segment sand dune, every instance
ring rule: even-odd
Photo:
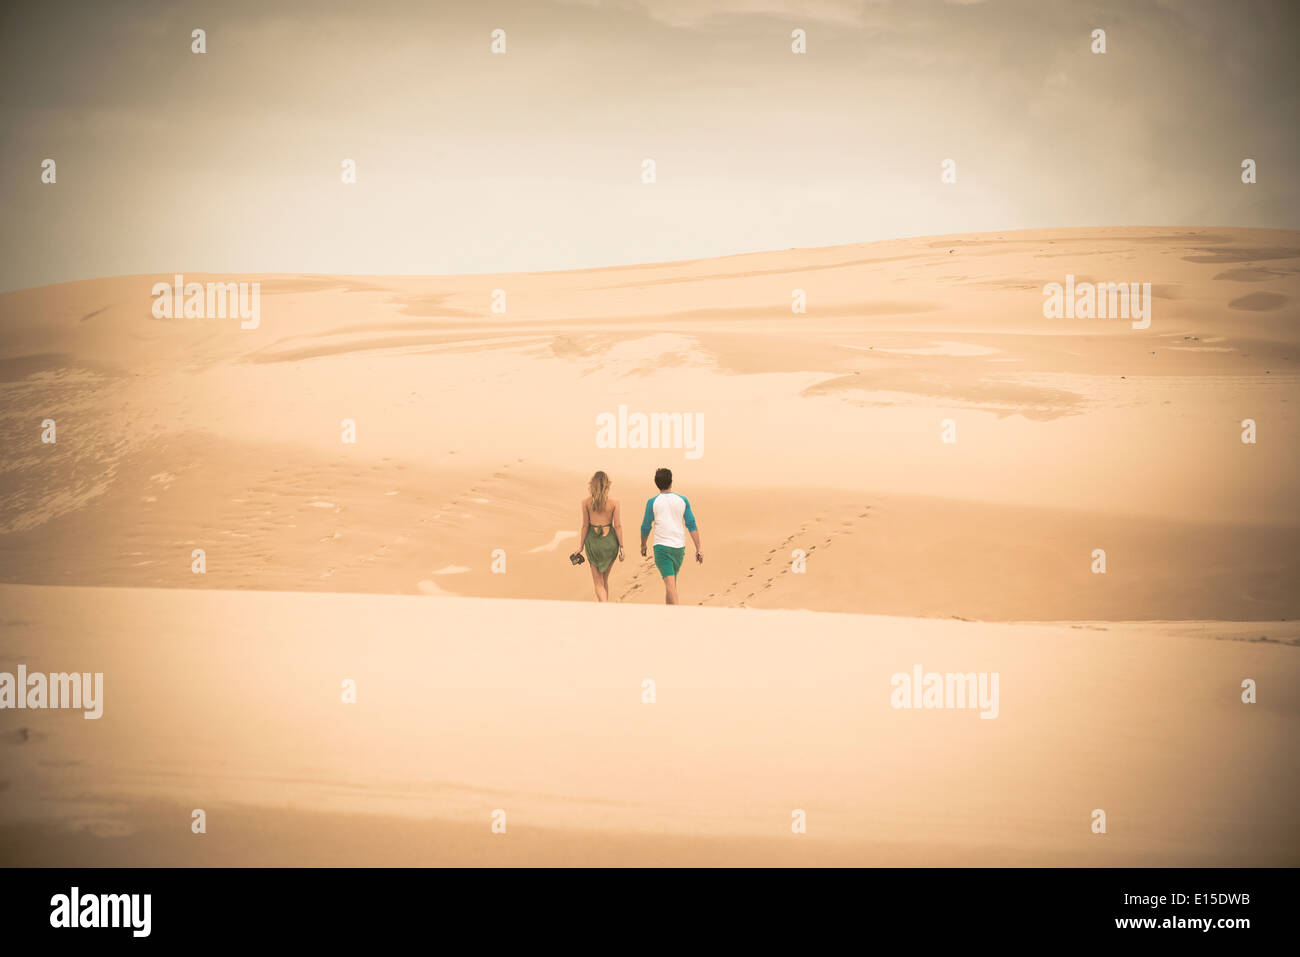
[[[0,748],[5,752],[0,845],[6,863],[317,863],[1296,864],[1300,851],[1294,806],[1300,766],[1293,744],[1300,719],[1300,625],[1286,624],[1159,623],[987,624],[818,613],[388,596],[3,586],[2,667],[81,668],[104,672],[104,716],[95,722],[69,712],[0,711]],[[985,720],[978,711],[891,708],[891,675],[916,667],[1000,674],[997,718]],[[1241,704],[1240,681],[1257,681],[1259,703]],[[207,812],[207,834],[189,833],[194,808]],[[356,681],[357,703],[341,703],[342,680]],[[795,809],[807,812],[807,834],[790,831]],[[1107,834],[1092,834],[1091,814],[1106,811]],[[491,833],[491,814],[506,811],[506,834]],[[654,681],[655,703],[642,703],[645,680]]]
[[[567,273],[457,277],[246,277],[262,281],[262,323],[246,331],[235,320],[155,320],[150,313],[152,277],[120,277],[0,295],[1,426],[7,452],[0,478],[0,581],[38,583],[417,592],[438,568],[469,568],[442,586],[472,596],[587,598],[587,572],[537,548],[577,522],[577,503],[594,468],[610,471],[632,535],[656,465],[674,466],[701,519],[710,562],[682,579],[688,602],[981,618],[1290,619],[1300,612],[1292,582],[1300,578],[1300,500],[1295,497],[1300,233],[1230,229],[1079,229],[920,239]],[[1088,281],[1151,281],[1154,322],[1142,332],[1117,319],[1044,319],[1042,286],[1069,273]],[[698,459],[681,450],[597,449],[594,420],[617,409],[699,413],[707,425]],[[617,568],[614,595],[625,601],[658,601],[651,575]],[[819,559],[800,580],[765,572],[816,546]],[[1112,564],[1105,580],[1089,572],[1092,550],[1105,547]],[[207,575],[190,574],[192,549],[208,551]],[[58,422],[58,445],[39,443],[45,418]],[[1258,443],[1240,442],[1242,419],[1258,422]],[[792,289],[806,291],[808,314],[791,314]],[[357,443],[341,443],[341,420],[356,421]],[[489,573],[493,550],[506,552],[507,573]],[[506,290],[506,314],[491,312],[492,289]],[[957,442],[940,442],[942,420],[955,422]]]
[[[564,273],[446,277],[205,276],[186,279],[261,282],[261,321],[153,318],[150,275],[93,280],[0,294],[0,666],[105,671],[109,703],[98,723],[65,713],[0,711],[0,852],[12,863],[869,863],[1296,864],[1300,849],[1295,822],[1299,576],[1300,232],[1272,230],[1120,228],[940,237]],[[673,468],[699,519],[707,561],[682,571],[684,608],[664,609],[658,574],[636,549],[641,508],[659,465]],[[592,605],[589,571],[568,562],[587,476],[598,467],[612,474],[631,548],[610,579],[616,607]],[[914,667],[1002,675],[1000,716],[891,709],[889,676]],[[1081,282],[1150,282],[1152,321],[1044,318],[1044,286],[1069,275]],[[699,416],[697,447],[600,448],[596,421],[621,409]],[[509,837],[493,838],[485,815],[509,809]],[[189,835],[193,807],[213,814],[208,836]],[[339,703],[339,682],[351,676],[362,690],[356,706]],[[1104,838],[1087,826],[1099,806],[1113,822]],[[794,808],[808,811],[808,835],[790,835]],[[639,702],[645,677],[661,689],[655,706]],[[1243,679],[1258,681],[1259,703],[1240,702]],[[1257,442],[1241,442],[1244,419],[1256,422]]]

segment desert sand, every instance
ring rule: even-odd
[[[577,272],[445,277],[215,276],[178,269],[188,281],[260,281],[261,319],[154,319],[149,290],[172,275],[95,279],[0,295],[0,594],[0,667],[105,672],[106,716],[0,710],[0,853],[8,863],[358,863],[1297,864],[1295,820],[1300,497],[1296,497],[1300,232],[1227,228],[1109,228],[938,237]],[[664,609],[657,575],[636,551],[639,517],[658,465],[673,468],[699,519],[707,561],[682,572],[683,608]],[[631,548],[612,576],[613,605],[595,606],[587,569],[569,566],[586,479],[598,467],[613,476]],[[1001,674],[1001,714],[891,709],[889,675],[914,667]],[[1070,274],[1080,281],[1152,283],[1152,322],[1043,318],[1043,285]],[[596,447],[596,417],[619,409],[702,415],[702,451]],[[210,812],[209,834],[189,833],[192,808]],[[488,814],[507,810],[508,834],[491,834]],[[1107,809],[1108,834],[1090,832],[1092,809]],[[791,834],[792,809],[808,811],[808,834]],[[344,678],[358,681],[357,704],[339,702]],[[1258,682],[1258,704],[1240,702],[1245,678]],[[655,705],[640,702],[644,678],[659,686]],[[807,313],[791,313],[792,291],[806,292]],[[1256,421],[1257,442],[1242,443],[1243,419]],[[206,573],[192,573],[193,549],[206,552]],[[41,443],[45,419],[57,423],[57,442]]]
[[[388,596],[4,586],[6,658],[26,647],[29,666],[59,669],[68,661],[104,674],[103,718],[90,721],[73,712],[0,712],[0,745],[6,753],[3,842],[9,862],[84,864],[662,864],[1294,864],[1300,831],[1294,813],[1300,766],[1294,746],[1300,713],[1300,625],[1093,623],[1072,625],[977,623],[824,613]],[[893,709],[890,677],[918,665],[928,670],[999,673],[999,716],[987,721],[977,711]],[[1238,685],[1247,676],[1258,682],[1260,703],[1243,706]],[[207,834],[189,832],[194,808],[207,814]],[[1092,834],[1090,814],[1106,810],[1107,834]],[[341,704],[342,680],[356,682],[356,704]],[[807,813],[807,834],[790,831],[796,809]],[[490,830],[496,810],[505,811],[505,834]],[[655,703],[642,702],[645,680],[654,681]]]

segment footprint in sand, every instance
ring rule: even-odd
[[[482,505],[490,504],[490,499],[470,495],[481,490],[490,480],[481,478],[473,485],[459,493],[436,510],[415,520],[416,527],[425,527],[443,518],[444,510],[450,509],[466,500],[475,504]],[[362,567],[386,557],[389,550],[409,541],[409,536],[401,533],[391,541],[372,550],[368,555],[352,559],[342,567],[349,568]],[[507,478],[504,471],[493,473],[492,479]],[[474,516],[467,513],[461,513],[460,517],[470,519]],[[336,569],[332,569],[321,578],[330,577]],[[512,466],[508,463],[501,466],[502,470],[507,470]],[[444,570],[433,574],[449,574],[454,572]],[[423,583],[417,583],[417,588],[422,589]],[[389,492],[390,496],[397,492]],[[338,532],[335,537],[341,537]]]
[[[47,737],[46,733],[33,730],[24,726],[0,735],[0,741],[6,744],[19,745],[31,743],[38,743]]]
[[[84,818],[72,821],[69,826],[74,830],[83,830],[98,838],[114,838],[127,836],[135,832],[135,828],[123,821],[101,818]]]

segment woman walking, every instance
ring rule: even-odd
[[[616,556],[619,561],[624,560],[622,536],[620,502],[608,496],[613,483],[604,471],[596,471],[589,482],[589,497],[582,501],[579,537],[580,548],[584,548],[590,565],[596,597],[599,602],[607,601],[609,596],[609,575]]]

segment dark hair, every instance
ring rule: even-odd
[[[669,489],[672,485],[673,479],[671,470],[666,468],[660,468],[655,471],[654,479],[656,486],[662,491]]]

